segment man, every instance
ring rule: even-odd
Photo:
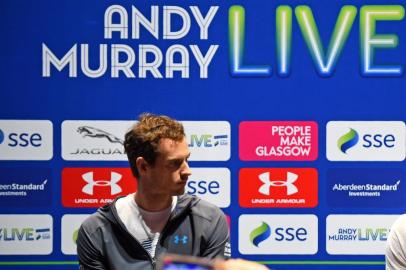
[[[137,192],[117,199],[112,203],[101,208],[94,214],[84,221],[79,231],[77,245],[80,269],[115,269],[119,270],[154,269],[156,260],[163,252],[197,256],[211,258],[229,256],[229,237],[228,228],[225,217],[219,208],[200,199],[184,194],[186,182],[191,173],[188,163],[188,159],[190,155],[182,124],[166,116],[158,116],[150,114],[143,114],[139,117],[139,121],[125,136],[124,145],[132,171],[137,180]]]
[[[392,226],[387,240],[385,257],[386,261],[386,270],[395,270],[406,269],[406,214],[403,214],[396,220]]]

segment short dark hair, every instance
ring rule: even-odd
[[[176,120],[164,115],[156,115],[149,113],[144,113],[139,116],[138,122],[125,134],[124,148],[129,161],[132,172],[135,177],[140,176],[137,168],[135,162],[138,157],[143,157],[149,164],[154,165],[156,158],[159,154],[158,150],[158,146],[160,139],[167,138],[176,141],[182,141],[185,136],[184,128],[182,124]]]

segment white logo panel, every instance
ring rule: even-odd
[[[318,250],[318,218],[314,215],[241,215],[239,218],[239,250],[241,254],[262,254],[266,255],[275,254],[316,254]]]
[[[391,226],[399,215],[328,215],[326,222],[326,248],[328,253],[334,255],[385,255],[385,245]]]
[[[127,156],[124,151],[124,145],[123,147],[125,133],[135,124],[135,121],[77,121],[67,120],[62,123],[62,157],[66,160],[93,160],[97,161],[101,160],[116,161],[127,161]]]
[[[52,242],[53,244],[53,221],[52,216],[48,215],[0,215],[0,255],[48,255],[52,253],[53,249]]]
[[[214,204],[221,208],[227,208],[230,204],[230,195],[231,191],[230,182],[230,173],[229,169],[225,168],[191,168],[193,174],[189,177],[186,188],[186,192],[191,195],[194,195]]]
[[[53,153],[53,127],[52,122],[45,120],[0,120],[0,160],[48,160],[52,159]]]
[[[226,161],[230,159],[230,147],[231,143],[230,124],[226,121],[181,121],[184,126],[188,144],[191,152],[190,161]]]
[[[75,215],[67,214],[62,217],[61,226],[61,249],[64,255],[77,255],[77,248],[76,244],[77,236],[81,224],[89,215],[85,214],[81,214]]]
[[[326,147],[328,160],[333,161],[401,161],[405,159],[406,143],[406,130],[404,122],[400,121],[330,121],[327,125],[327,130]]]

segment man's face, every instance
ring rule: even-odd
[[[159,141],[158,148],[159,152],[154,165],[149,167],[149,183],[153,193],[158,195],[169,195],[171,196],[184,194],[185,186],[189,176],[191,175],[191,171],[188,165],[188,160],[190,153],[185,137],[182,141],[175,141],[165,138]]]

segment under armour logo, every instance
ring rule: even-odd
[[[82,175],[83,180],[87,182],[89,184],[87,184],[83,187],[82,192],[87,193],[85,194],[93,195],[94,191],[94,186],[110,186],[110,191],[111,195],[114,195],[119,193],[123,190],[122,189],[117,183],[121,180],[122,176],[121,174],[115,172],[111,172],[111,179],[109,180],[103,180],[103,179],[95,181],[93,176],[93,172],[89,172]]]
[[[187,244],[188,240],[188,236],[184,235],[180,236],[179,235],[175,235],[174,237],[174,241],[172,241],[176,244],[180,244],[179,243],[183,244]]]
[[[287,179],[285,180],[278,180],[270,181],[270,172],[265,172],[267,173],[263,173],[258,176],[260,180],[264,183],[259,189],[258,191],[262,194],[266,195],[270,195],[270,188],[271,186],[278,187],[286,186],[287,188],[287,195],[291,195],[297,193],[298,191],[297,187],[293,184],[298,178],[298,175],[290,172],[287,172]]]

